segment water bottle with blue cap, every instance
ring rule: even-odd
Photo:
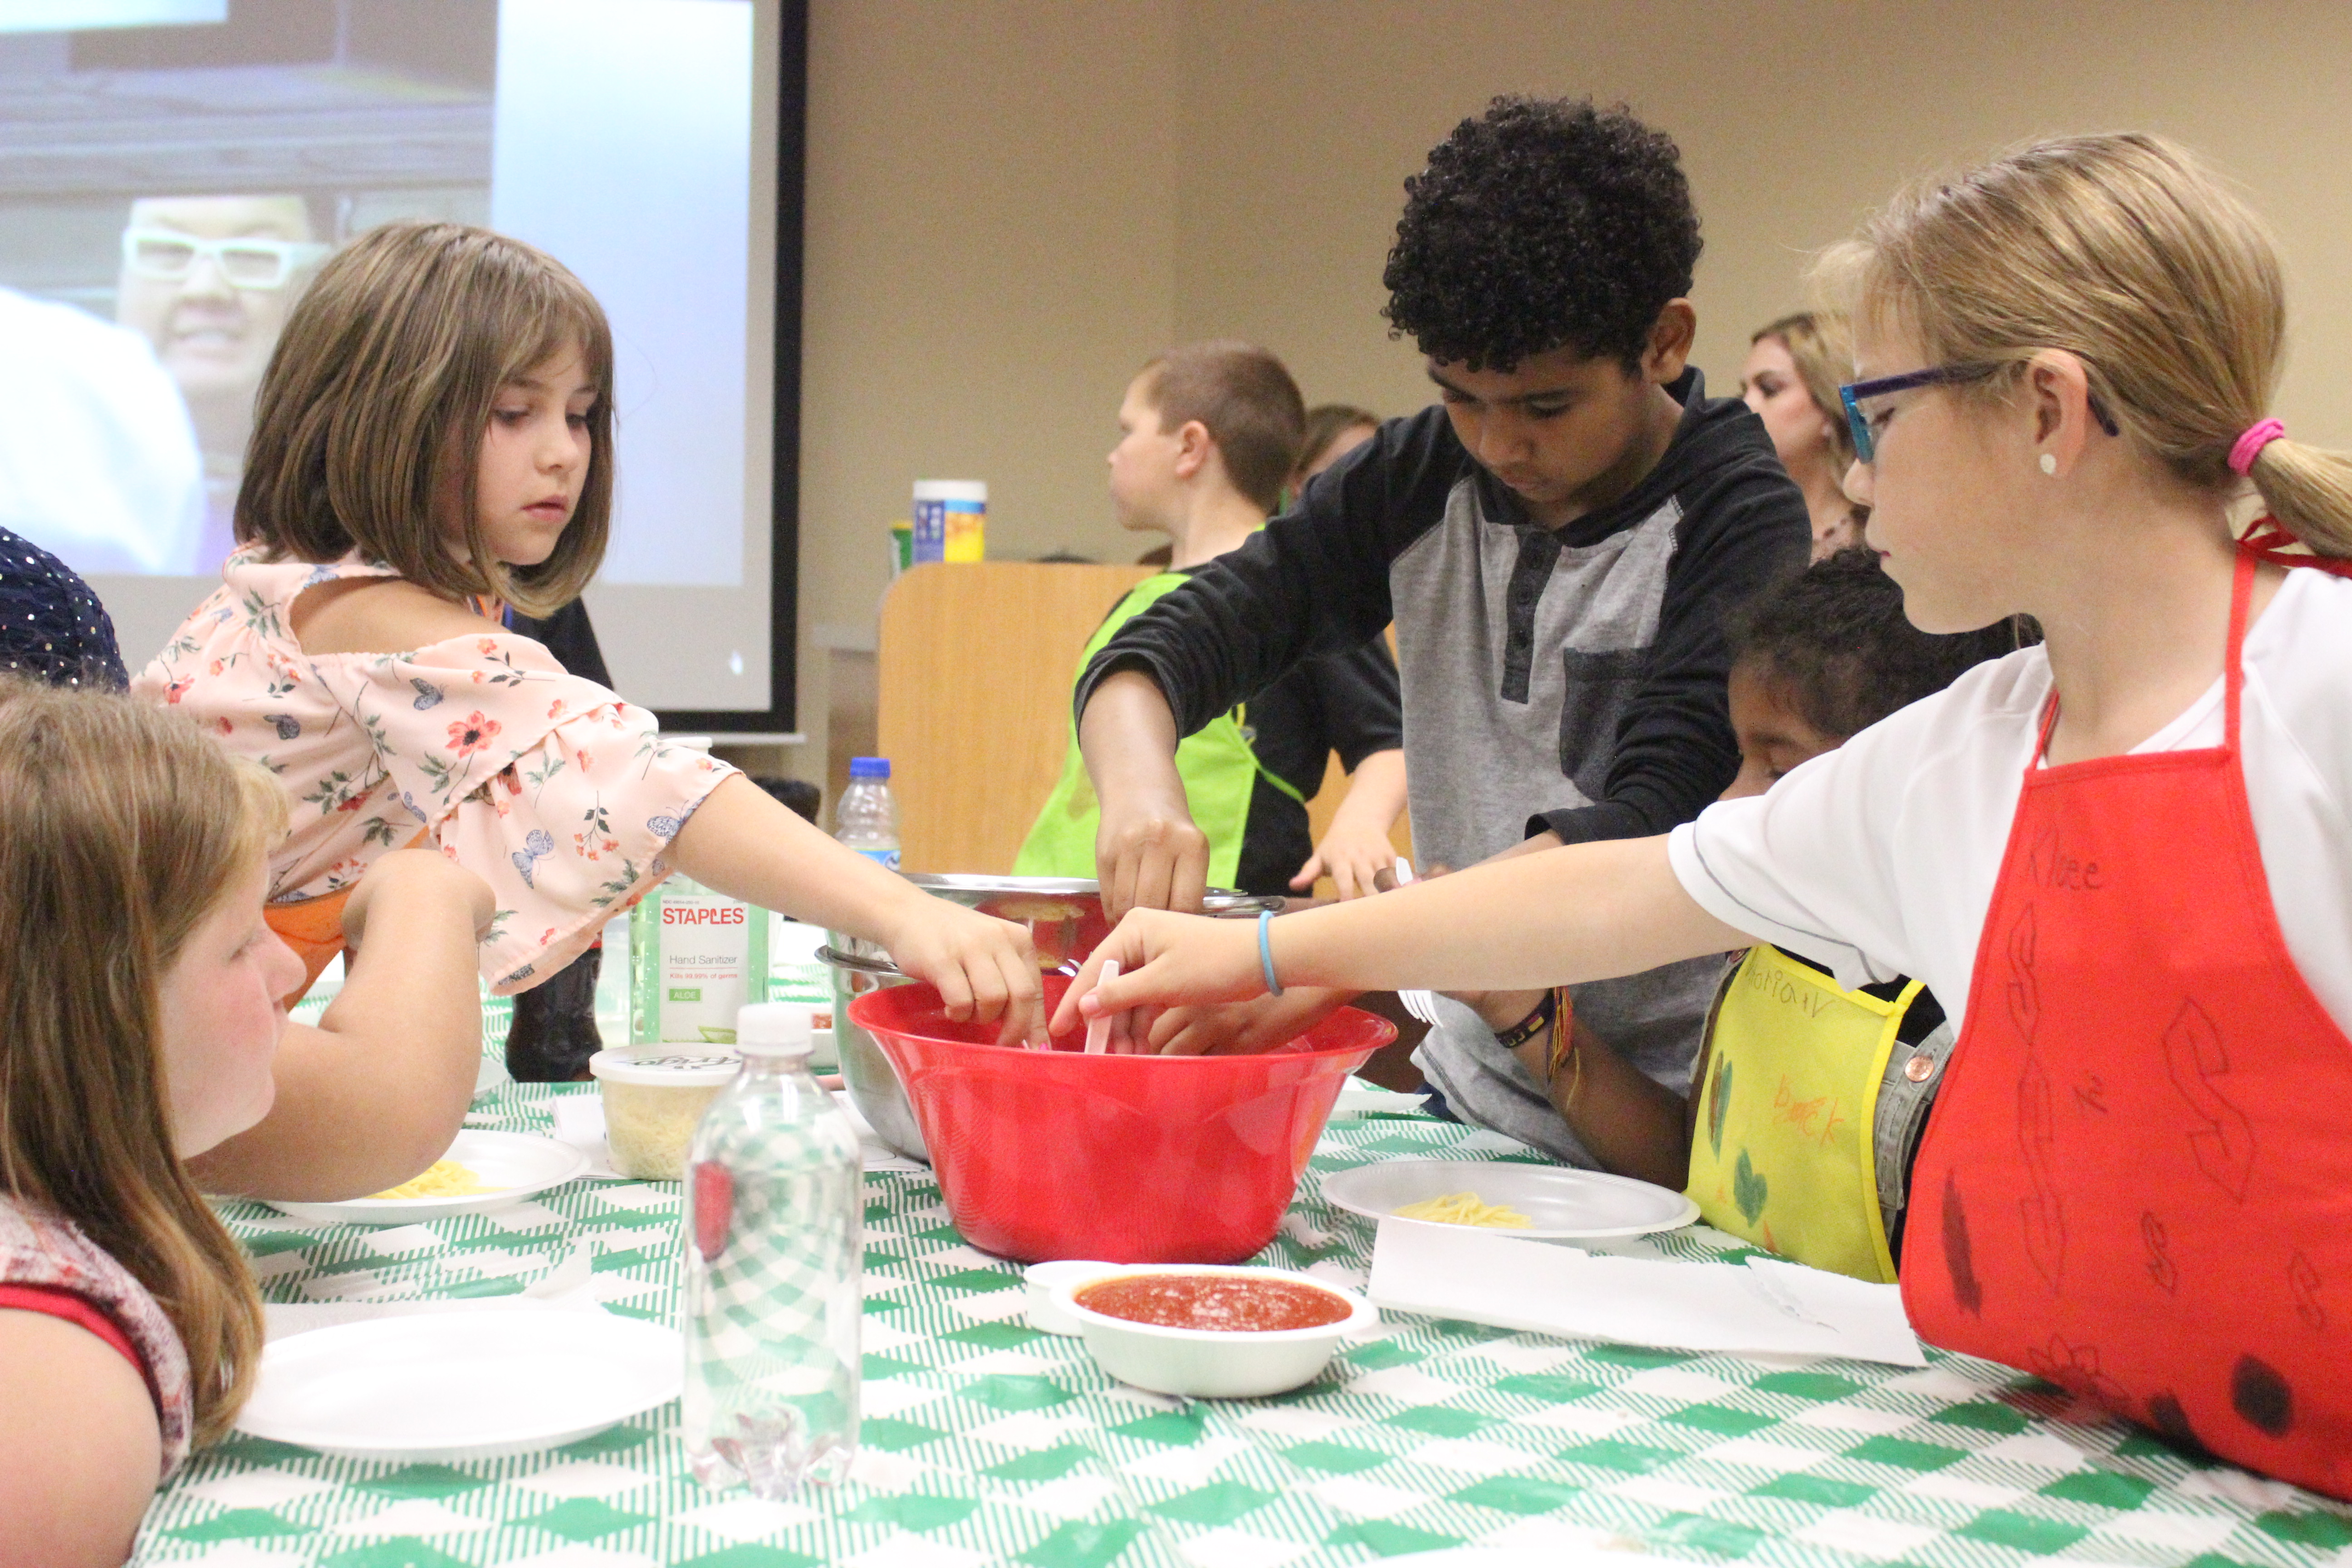
[[[855,757],[850,765],[850,782],[836,807],[836,840],[894,871],[900,866],[900,847],[895,806],[889,785],[892,766],[887,758]]]

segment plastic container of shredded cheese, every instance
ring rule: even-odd
[[[599,1085],[605,1115],[607,1142],[614,1168],[623,1175],[642,1180],[682,1181],[688,1146],[706,1108],[738,1074],[742,1059],[733,1052],[642,1047],[602,1051],[590,1058],[589,1068]]]

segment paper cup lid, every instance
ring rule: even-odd
[[[590,1073],[597,1079],[625,1084],[676,1088],[717,1088],[732,1081],[741,1066],[741,1058],[736,1054],[651,1047],[600,1051],[589,1059]]]

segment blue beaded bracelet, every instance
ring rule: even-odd
[[[1273,917],[1273,910],[1262,910],[1258,921],[1258,939],[1265,983],[1268,994],[1277,997],[1283,995],[1283,988],[1276,979],[1271,952],[1268,923]]]

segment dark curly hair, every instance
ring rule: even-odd
[[[1531,355],[1566,347],[1637,368],[1657,314],[1669,300],[1688,294],[1701,247],[1699,223],[1674,141],[1636,120],[1623,105],[1598,110],[1591,101],[1500,97],[1479,118],[1465,120],[1431,153],[1425,171],[1406,180],[1407,199],[1383,276],[1392,337],[1411,334],[1424,355],[1506,373]]]
[[[2041,641],[2040,629],[2029,616],[2009,617],[1976,631],[1952,635],[1921,633],[1904,616],[1902,589],[1884,571],[1874,551],[1851,546],[1771,586],[1733,615],[1727,628],[1735,664],[1752,662],[1815,731],[1842,740],[1949,684],[1975,665]]]

